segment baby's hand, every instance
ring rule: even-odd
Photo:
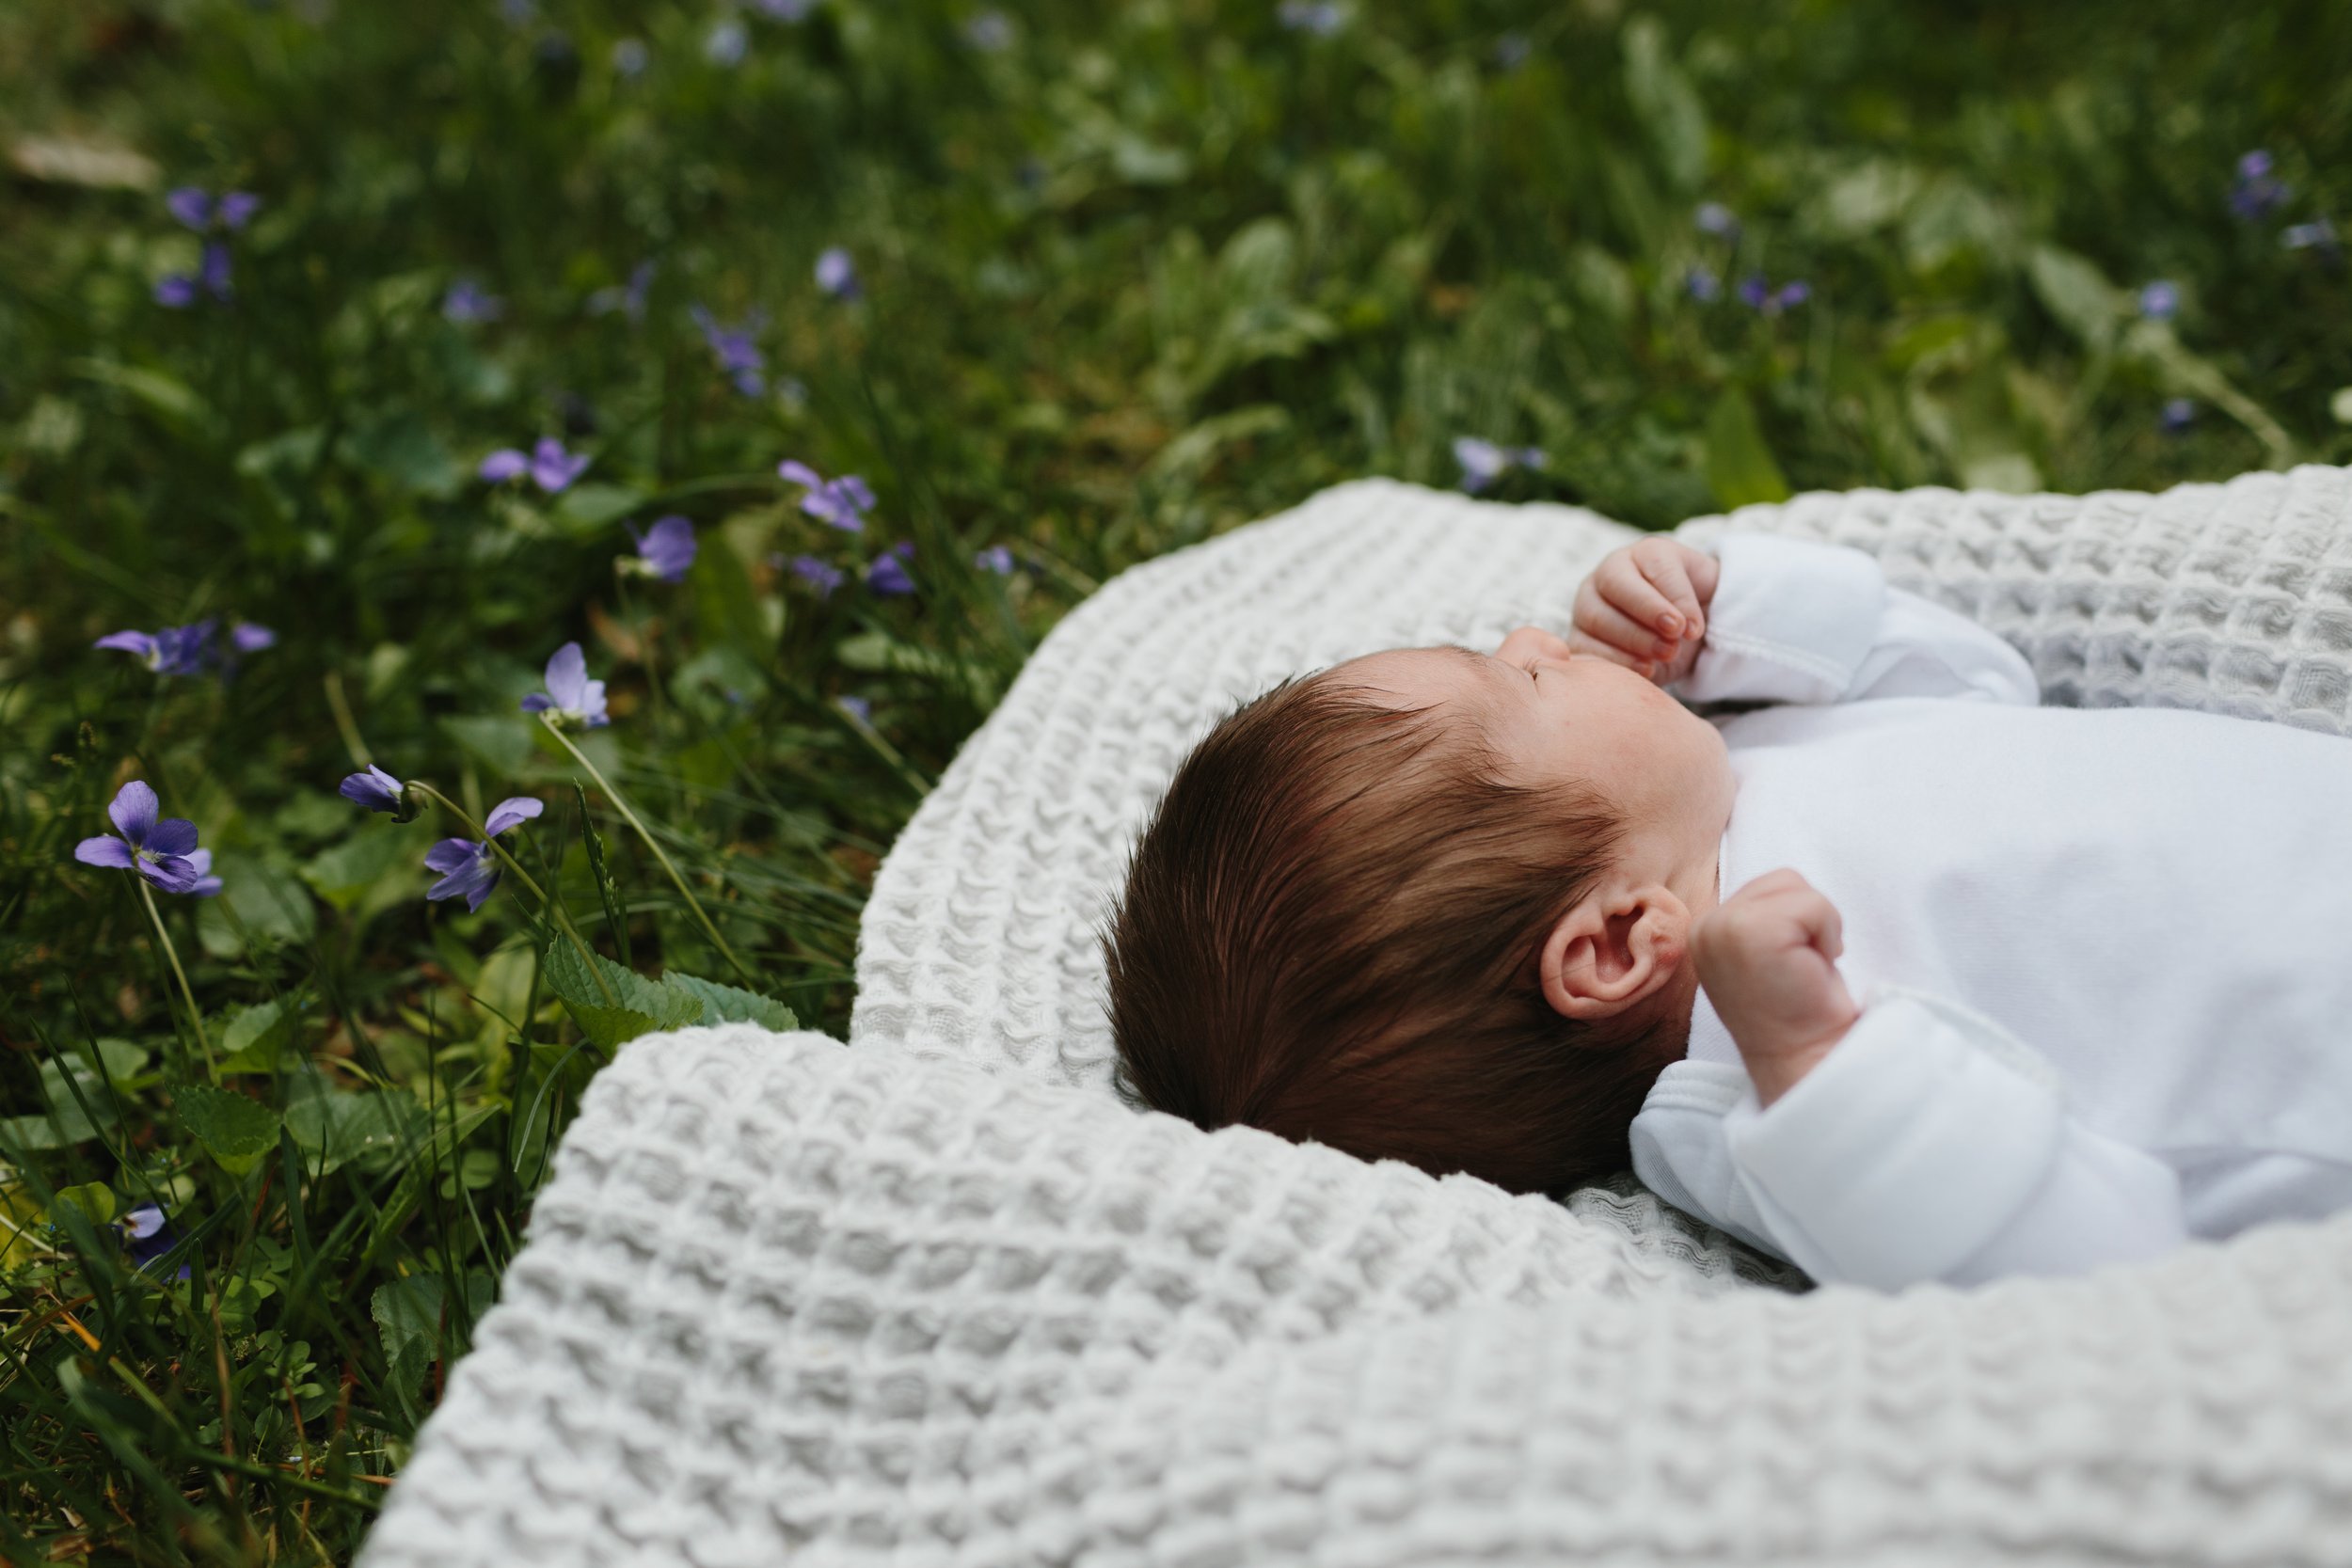
[[[1756,878],[1696,922],[1691,942],[1700,983],[1734,1038],[1762,1104],[1769,1106],[1805,1075],[1841,1038],[1860,1013],[1833,961],[1842,951],[1842,924],[1836,909],[1794,869],[1783,867]]]
[[[1666,686],[1688,676],[1702,642],[1707,607],[1710,605],[1721,569],[1716,559],[1677,540],[1653,534],[1611,553],[1580,586],[1574,603],[1571,645],[1575,651],[1613,659]]]

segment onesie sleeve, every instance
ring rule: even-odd
[[[2039,684],[2026,657],[1999,636],[1952,610],[1887,584],[1876,558],[1850,546],[1734,529],[1684,540],[1716,558],[1722,567],[1699,652],[1687,677],[1668,689],[1686,702],[1772,702],[1816,705],[1910,696],[1958,697],[2028,706],[2040,704]]]
[[[2176,1174],[2153,1156],[2097,1132],[2068,1114],[2056,1086],[2012,1066],[2019,1046],[1981,1017],[1905,988],[1880,988],[1842,1040],[1802,1081],[1765,1110],[1752,1089],[1724,1117],[1724,1136],[1741,1188],[1784,1254],[1819,1280],[1893,1290],[1930,1280],[1965,1286],[2012,1275],[2062,1275],[2158,1256],[2188,1241]]]

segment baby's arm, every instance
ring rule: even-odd
[[[1652,536],[1611,554],[1581,587],[1575,604],[1575,647],[1642,670],[1689,702],[1773,702],[1824,704],[1904,696],[1966,697],[2024,705],[2039,705],[2039,686],[2026,659],[2000,637],[1957,612],[1886,583],[1876,559],[1853,547],[1734,529],[1714,534],[1704,549],[1677,537]],[[1678,614],[1678,625],[1668,630],[1668,610]]]
[[[1834,966],[1843,939],[1836,911],[1792,868],[1753,879],[1698,923],[1692,946],[1701,983],[1740,1049],[1754,1092],[1724,1117],[1724,1132],[1736,1178],[1783,1253],[1818,1279],[1894,1289],[1930,1279],[1967,1285],[2016,1274],[2064,1274],[2160,1255],[2187,1240],[2176,1175],[2154,1157],[2094,1132],[2066,1113],[2056,1080],[2031,1053],[1983,1017],[1910,988],[1882,987],[1858,1008]]]

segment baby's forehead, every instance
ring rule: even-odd
[[[1455,644],[1383,650],[1335,665],[1323,676],[1396,700],[1399,705],[1419,706],[1477,698],[1484,689],[1486,657]]]

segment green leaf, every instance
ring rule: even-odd
[[[162,417],[167,423],[195,434],[208,434],[214,414],[208,403],[185,383],[155,370],[84,356],[68,362],[66,369],[89,380],[117,388]]]
[[[312,856],[300,869],[301,878],[319,896],[340,911],[348,911],[383,879],[397,871],[421,869],[425,845],[379,825],[367,828]]]
[[[278,1144],[280,1118],[278,1113],[240,1094],[204,1085],[182,1085],[172,1089],[173,1108],[178,1118],[229,1174],[241,1177]]]
[[[591,483],[574,485],[565,491],[553,511],[574,535],[592,534],[643,506],[646,499],[642,492],[624,486]]]
[[[221,1046],[226,1054],[215,1066],[215,1074],[274,1071],[283,1049],[292,1038],[297,1017],[295,999],[291,995],[251,1006],[242,1010],[221,1034]]]
[[[1685,192],[1697,190],[1706,172],[1708,127],[1704,109],[1691,83],[1668,55],[1664,25],[1654,17],[1643,15],[1629,20],[1623,34],[1627,95],[1668,177]]]
[[[2027,258],[2027,274],[2036,294],[2051,316],[2094,352],[2103,352],[2111,345],[2124,307],[2122,292],[2112,286],[2095,265],[2079,255],[2048,245],[2038,245]]]
[[[225,884],[219,896],[203,900],[198,913],[198,933],[207,954],[227,960],[244,956],[247,940],[262,950],[277,945],[302,945],[316,933],[316,911],[309,891],[297,875],[275,862],[240,851],[222,851],[214,866]],[[229,917],[232,913],[245,928],[244,939]]]
[[[418,1148],[434,1131],[431,1117],[414,1095],[401,1088],[356,1094],[321,1087],[291,1100],[284,1117],[286,1128],[315,1171],[322,1175],[350,1164],[370,1171],[388,1169],[410,1150]]]
[[[103,1225],[113,1219],[117,1212],[116,1198],[110,1189],[102,1183],[88,1183],[58,1189],[55,1194],[49,1209],[53,1215],[61,1207],[74,1208],[94,1226]]]
[[[797,1014],[782,1003],[759,993],[671,971],[664,977],[663,986],[695,999],[701,1010],[697,1022],[707,1025],[734,1022],[750,1022],[779,1031],[797,1028]]]
[[[385,1351],[390,1380],[406,1402],[415,1405],[421,1393],[424,1375],[434,1361],[452,1359],[467,1347],[463,1322],[445,1322],[445,1284],[438,1275],[418,1274],[380,1285],[371,1297],[371,1311]],[[487,1275],[469,1270],[463,1280],[466,1298],[465,1322],[477,1321],[492,1303],[495,1286]]]
[[[145,1069],[153,1054],[149,1049],[119,1037],[99,1037],[94,1043],[101,1068],[106,1079],[119,1088],[129,1087],[132,1081]],[[77,1078],[87,1080],[87,1055],[81,1049],[72,1052]]]
[[[513,776],[522,769],[534,752],[536,724],[518,712],[512,716],[446,716],[438,720],[441,729],[488,770],[503,776]]]
[[[1727,510],[1751,503],[1783,501],[1791,494],[1765,441],[1749,401],[1737,388],[1728,388],[1709,414],[1706,431],[1706,467],[1708,482],[1719,504]]]
[[[345,445],[356,462],[400,487],[431,499],[446,499],[465,485],[468,475],[422,416],[409,409],[381,414],[356,426]]]
[[[699,1022],[705,1005],[694,994],[644,979],[634,972],[593,953],[594,970],[568,941],[556,941],[548,949],[543,972],[545,978],[588,1037],[608,1052],[622,1042],[646,1033],[680,1027]]]
[[[97,1137],[101,1128],[113,1126],[119,1118],[115,1102],[105,1087],[77,1055],[71,1065],[72,1087],[67,1082],[67,1068],[56,1059],[43,1060],[38,1073],[41,1102],[47,1110],[0,1119],[0,1158],[9,1149],[42,1150],[65,1148]],[[101,1041],[101,1058],[111,1073],[117,1057],[106,1048],[122,1046],[125,1042]],[[99,1119],[94,1124],[83,1108],[85,1101]]]

